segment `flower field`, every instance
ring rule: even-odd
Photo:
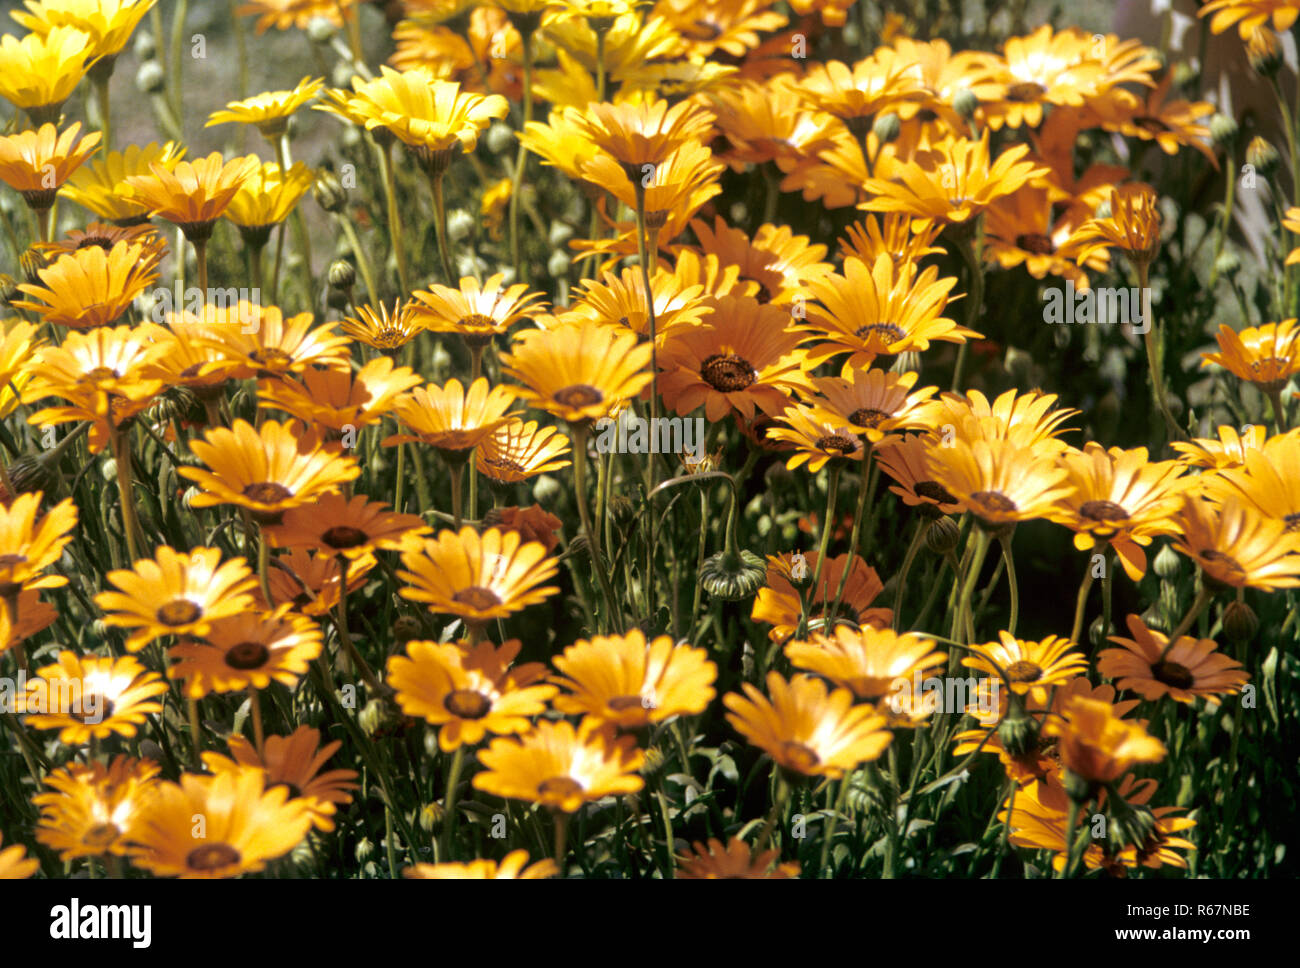
[[[1300,820],[1300,92],[1295,59],[1300,0],[1208,0],[1171,47],[1159,14],[1145,39],[1108,32],[1109,15],[1027,3],[830,0],[606,0],[30,0],[10,6],[0,49],[0,501],[0,878],[1237,879],[1295,875],[1289,836]]]

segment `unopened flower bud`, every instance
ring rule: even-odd
[[[1223,613],[1223,629],[1226,636],[1231,642],[1238,644],[1245,644],[1254,639],[1259,627],[1259,620],[1257,615],[1251,607],[1243,601],[1233,601],[1225,609]]]
[[[897,139],[901,132],[901,122],[897,115],[891,111],[878,116],[874,122],[872,131],[880,143],[889,143]]]
[[[931,522],[925,533],[924,539],[927,549],[936,555],[943,556],[952,552],[956,547],[960,537],[960,528],[951,517],[943,516]]]
[[[351,263],[345,260],[340,259],[334,261],[330,266],[328,272],[328,280],[330,287],[339,290],[348,291],[356,284],[356,269]]]
[[[1211,119],[1209,127],[1212,141],[1219,147],[1229,147],[1237,142],[1240,132],[1238,124],[1232,117],[1221,113],[1216,113]]]
[[[338,179],[333,173],[326,170],[319,173],[313,182],[312,189],[313,196],[321,207],[327,212],[336,213],[342,211],[346,203],[346,192]]]
[[[952,102],[953,109],[964,119],[971,120],[979,106],[979,99],[969,88],[961,88],[954,96]]]
[[[136,87],[142,93],[152,95],[160,93],[165,87],[166,78],[163,70],[156,60],[146,60],[140,65],[135,78]]]
[[[1276,74],[1282,62],[1282,57],[1278,36],[1274,31],[1261,25],[1252,29],[1246,41],[1246,52],[1248,61],[1253,70],[1265,77],[1271,77]]]
[[[1182,559],[1173,549],[1171,545],[1165,544],[1156,556],[1153,563],[1153,567],[1158,577],[1168,581],[1174,581],[1181,573]]]
[[[1270,143],[1260,136],[1256,136],[1247,144],[1246,155],[1246,163],[1254,167],[1256,173],[1263,177],[1268,178],[1277,171],[1280,163],[1280,156],[1276,149]]]
[[[329,44],[336,35],[338,31],[334,23],[324,16],[314,16],[308,21],[305,32],[312,42],[323,46]]]

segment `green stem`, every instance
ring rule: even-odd
[[[814,604],[819,591],[821,576],[825,566],[835,514],[838,486],[842,469],[837,461],[831,465],[829,473],[827,498],[817,561],[811,586],[808,594]],[[804,611],[795,637],[802,639],[807,632],[807,610]],[[830,624],[834,617],[823,612],[822,619],[822,632],[831,635]],[[846,568],[852,564],[851,557]]]
[[[894,631],[898,631],[900,624],[900,615],[907,578],[930,525],[929,521],[921,519],[907,550],[898,577],[894,600],[894,606],[891,627]]]
[[[596,572],[605,603],[605,613],[601,623],[602,631],[608,631],[613,627],[612,623],[622,618],[616,613],[615,598],[601,550],[600,534],[592,525],[586,494],[587,459],[587,442],[589,434],[589,426],[571,425],[573,440],[573,460],[575,496],[588,546],[588,552]]]
[[[387,218],[391,244],[396,262],[402,298],[406,298],[411,292],[400,211],[397,202],[393,159],[390,146],[380,146],[376,145],[387,204]]]
[[[1010,617],[1007,631],[1013,636],[1015,635],[1019,612],[1019,598],[1018,585],[1012,549],[1012,531],[1000,533],[999,538],[1006,565],[1010,594]]]
[[[445,863],[450,861],[455,825],[457,788],[464,761],[465,746],[461,744],[455,751],[447,776],[445,795],[446,811],[443,820],[440,856],[440,861]]]
[[[447,285],[455,287],[458,281],[453,268],[448,242],[446,218],[446,208],[443,187],[443,173],[429,175],[429,179],[433,196],[437,244]]]

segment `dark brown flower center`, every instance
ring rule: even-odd
[[[1119,521],[1126,520],[1129,516],[1128,512],[1121,506],[1112,501],[1086,501],[1079,509],[1080,516],[1097,522]]]
[[[335,549],[344,549],[353,548],[366,543],[368,539],[367,534],[362,530],[348,526],[335,526],[326,530],[321,536],[324,543]]]
[[[884,421],[893,417],[891,413],[877,409],[869,408],[860,408],[849,415],[850,421],[856,425],[875,429]]]
[[[107,847],[116,841],[121,836],[122,830],[115,824],[110,822],[96,824],[87,829],[82,839],[87,846],[98,847]]]
[[[113,379],[120,377],[120,373],[115,369],[105,366],[98,366],[88,371],[85,375],[88,380],[93,381],[99,381]]]
[[[158,621],[168,626],[180,626],[194,622],[202,616],[203,610],[194,602],[184,599],[176,599],[165,604],[158,608],[155,614]]]
[[[486,716],[491,709],[491,703],[489,699],[477,691],[469,689],[457,689],[447,694],[444,700],[444,705],[447,710],[459,718],[476,720]]]
[[[1037,81],[1023,81],[1009,86],[1006,96],[1007,100],[1020,103],[1036,101],[1047,91],[1046,87]]]
[[[187,854],[186,863],[191,870],[208,871],[240,864],[241,858],[240,852],[228,844],[222,843],[212,843],[203,845],[192,850]]]
[[[552,799],[562,800],[567,799],[576,794],[580,795],[584,788],[578,781],[568,776],[549,777],[538,785],[538,794],[544,801]]]
[[[569,386],[557,391],[553,395],[553,399],[563,406],[573,408],[581,408],[598,404],[605,400],[602,392],[596,388],[585,384],[577,384]]]
[[[957,504],[956,498],[937,482],[930,480],[918,482],[912,489],[916,495],[941,504]]]
[[[1134,125],[1144,130],[1157,134],[1172,131],[1171,127],[1165,122],[1158,118],[1149,116],[1141,116],[1132,119]]]
[[[225,661],[228,666],[241,670],[249,670],[259,668],[265,665],[271,656],[264,642],[245,641],[237,644],[226,651]]]
[[[1283,520],[1286,532],[1294,532],[1300,529],[1300,512],[1296,512],[1284,516]]]
[[[488,467],[501,469],[518,473],[523,473],[526,469],[524,464],[509,458],[503,457],[485,457],[484,462]]]
[[[892,323],[884,322],[878,322],[861,327],[855,331],[855,336],[864,341],[869,341],[874,334],[887,344],[897,343],[905,339],[906,333],[902,328]]]
[[[809,773],[816,769],[821,761],[817,753],[807,745],[796,741],[784,741],[781,746],[781,762],[801,772]]]
[[[715,354],[705,359],[701,366],[701,377],[716,390],[725,393],[734,392],[746,389],[754,383],[756,376],[754,369],[746,360],[733,354]]]
[[[453,596],[453,601],[479,611],[491,609],[502,604],[502,599],[492,589],[481,586],[471,586],[456,592]]]
[[[1019,660],[1006,667],[1007,676],[1011,682],[1030,683],[1038,681],[1042,678],[1043,670],[1038,664],[1027,660]]]
[[[1219,565],[1233,576],[1238,577],[1244,577],[1246,571],[1235,558],[1217,550],[1207,548],[1200,551],[1199,555],[1204,561]]]
[[[254,502],[262,504],[275,504],[293,496],[292,492],[282,484],[275,482],[260,482],[247,485],[242,489],[242,494]]]
[[[112,717],[116,708],[114,702],[106,696],[96,694],[82,695],[78,710],[70,709],[66,710],[66,715],[85,724],[98,724]]]
[[[994,491],[980,491],[972,494],[970,498],[986,510],[1003,513],[1008,513],[1017,511],[1017,504],[1000,492]]]
[[[293,361],[292,356],[283,350],[275,347],[268,347],[255,350],[249,354],[250,359],[260,364],[282,368],[290,365]]]
[[[839,434],[834,434],[820,437],[815,444],[817,449],[827,452],[837,452],[843,455],[854,452],[858,446],[857,438]]]
[[[607,706],[611,711],[618,712],[622,712],[633,709],[640,709],[645,708],[645,703],[640,695],[623,695],[612,698],[607,701]]]
[[[1195,677],[1189,669],[1178,663],[1166,660],[1162,660],[1152,664],[1151,671],[1153,678],[1166,685],[1178,689],[1187,689],[1195,685]]]
[[[1015,240],[1016,247],[1034,254],[1041,255],[1051,254],[1056,249],[1048,235],[1037,233],[1025,233],[1017,236]]]

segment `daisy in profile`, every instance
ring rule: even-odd
[[[167,654],[175,661],[167,670],[168,678],[182,680],[187,698],[199,699],[213,692],[234,692],[251,688],[265,690],[272,680],[292,688],[322,651],[322,632],[311,618],[289,612],[289,606],[282,605],[268,613],[249,612],[216,621],[202,641],[188,641],[172,647]]]
[[[866,455],[863,439],[835,414],[802,404],[790,405],[775,417],[775,422],[768,428],[766,436],[772,440],[792,445],[794,451],[785,463],[790,471],[804,464],[809,473],[815,474],[829,464],[842,467],[850,462],[861,463]]]
[[[287,511],[280,523],[266,527],[263,531],[272,544],[278,547],[317,549],[324,553],[355,559],[379,550],[404,552],[418,550],[430,530],[418,516],[393,512],[383,502],[369,502],[363,494],[347,498],[339,494],[327,494],[312,504]]]
[[[841,626],[834,627],[833,634],[815,633],[806,641],[791,641],[785,648],[785,654],[795,668],[822,675],[837,685],[849,689],[860,699],[878,701],[897,691],[899,680],[909,683],[916,674],[925,679],[946,661],[946,653],[935,650],[935,641],[914,633],[898,634],[889,629],[877,629],[868,625],[856,630]]]
[[[644,764],[644,756],[630,735],[617,736],[613,726],[588,718],[576,728],[568,721],[541,720],[532,731],[521,736],[496,739],[477,756],[484,769],[472,778],[473,788],[493,795],[536,803],[570,815],[585,803],[608,796],[637,793],[645,784],[638,772]]]
[[[481,625],[495,618],[505,618],[556,593],[558,588],[541,584],[556,575],[556,561],[546,556],[546,548],[538,542],[524,543],[517,532],[490,529],[481,534],[467,526],[458,531],[444,530],[433,539],[426,540],[419,551],[402,553],[398,577],[409,584],[398,592],[404,598],[426,604],[430,611],[458,616],[471,625]]]
[[[188,552],[178,552],[165,544],[158,548],[154,558],[136,561],[130,570],[109,571],[107,580],[115,590],[105,591],[95,596],[95,603],[106,612],[103,621],[107,626],[133,629],[126,642],[128,651],[138,652],[155,639],[165,635],[204,636],[214,620],[241,614],[252,606],[256,580],[243,557],[222,562],[220,549],[199,547]]]
[[[780,852],[776,850],[753,852],[747,843],[739,837],[734,837],[725,844],[716,838],[710,838],[708,843],[696,842],[690,852],[678,858],[677,879],[785,879],[799,877],[800,864],[796,862],[776,863]]]
[[[267,162],[254,169],[242,183],[224,213],[224,217],[236,226],[251,253],[259,253],[269,239],[274,228],[288,218],[302,198],[312,186],[314,175],[307,165],[300,162],[294,164],[286,171],[274,162]]]
[[[898,166],[896,181],[869,177],[863,186],[870,198],[859,207],[876,212],[896,212],[913,217],[913,231],[922,231],[928,222],[959,224],[970,222],[984,212],[992,202],[1014,193],[1032,180],[1047,174],[1048,170],[1026,159],[1030,145],[1021,143],[1007,148],[991,161],[988,130],[977,140],[952,136],[917,154],[916,162]]]
[[[170,170],[185,156],[185,149],[171,141],[161,144],[154,142],[145,145],[128,145],[121,151],[112,151],[89,160],[73,172],[60,190],[60,195],[91,211],[97,216],[120,226],[138,225],[147,222],[150,210],[144,202],[133,200],[124,189],[127,176],[149,176],[153,163]]]
[[[535,421],[524,421],[513,418],[498,427],[478,444],[475,451],[475,469],[491,481],[506,485],[529,479],[571,465],[571,461],[562,458],[571,450],[569,438],[554,427],[542,427]]]
[[[130,853],[132,833],[147,808],[148,798],[155,786],[160,767],[155,762],[118,755],[107,766],[95,760],[87,764],[73,763],[48,774],[43,782],[51,789],[32,798],[33,804],[41,809],[41,818],[35,834],[39,842],[59,852],[60,859],[66,863],[78,858],[111,855],[122,858]]]
[[[190,242],[205,243],[211,235],[216,222],[225,211],[243,183],[259,168],[261,161],[254,155],[243,156],[226,162],[218,151],[195,161],[178,160],[170,166],[152,162],[148,174],[132,174],[124,177],[124,188],[132,199],[144,207],[150,215],[160,217],[180,227]]]
[[[0,96],[27,113],[33,125],[56,124],[63,106],[92,65],[91,36],[84,31],[68,25],[58,25],[44,32],[32,32],[19,39],[7,34],[0,40]]]
[[[1215,336],[1220,349],[1218,353],[1203,353],[1202,366],[1216,364],[1225,368],[1238,378],[1257,385],[1264,393],[1277,393],[1300,369],[1300,324],[1294,318],[1235,331],[1224,324]]]
[[[1172,643],[1160,632],[1147,627],[1138,615],[1129,615],[1126,620],[1132,639],[1115,636],[1108,637],[1122,648],[1104,650],[1098,654],[1098,673],[1116,680],[1117,688],[1132,690],[1148,700],[1157,700],[1166,695],[1179,702],[1192,703],[1197,696],[1217,705],[1220,696],[1238,694],[1250,677],[1239,662],[1221,653],[1213,640],[1182,636]]]
[[[1193,560],[1201,569],[1204,577],[1222,587],[1259,589],[1269,591],[1280,588],[1300,587],[1300,533],[1289,529],[1287,523],[1267,518],[1249,506],[1229,497],[1218,508],[1208,502],[1184,495],[1181,509],[1173,519],[1174,528],[1173,547]]]
[[[313,313],[305,312],[286,317],[278,307],[239,300],[234,312],[215,318],[202,335],[224,358],[238,364],[230,373],[232,379],[267,378],[301,373],[312,366],[343,370],[349,367],[348,340],[336,331],[334,322],[327,322],[315,327]]]
[[[552,661],[561,674],[552,679],[566,691],[552,703],[561,712],[589,717],[616,725],[621,730],[633,730],[678,716],[702,713],[715,694],[716,665],[708,660],[706,649],[674,644],[670,636],[661,636],[648,643],[642,631],[635,629],[622,636],[602,636],[577,641]]]
[[[265,771],[254,766],[207,775],[183,774],[179,783],[161,782],[135,832],[136,847],[131,854],[133,863],[154,875],[187,878],[224,878],[262,871],[268,862],[288,853],[307,835],[313,824],[310,802],[301,798],[292,799],[285,786],[268,786]],[[203,825],[196,825],[195,816],[203,818]]]
[[[61,134],[54,124],[45,124],[35,131],[30,130],[0,138],[0,179],[20,194],[34,212],[43,213],[49,210],[56,199],[59,189],[98,146],[102,135],[98,132],[91,132],[78,140],[81,124],[76,121]],[[42,219],[42,230],[49,230]]]
[[[267,602],[260,588],[254,588],[256,607],[268,612],[284,604],[299,614],[315,618],[332,613],[338,604],[342,590],[341,576],[346,567],[348,595],[358,591],[365,585],[368,573],[378,565],[372,553],[348,558],[329,551],[319,552],[295,548],[270,558],[268,580],[272,600]]]
[[[503,386],[490,387],[488,379],[481,377],[466,387],[453,377],[443,387],[433,386],[419,387],[396,399],[393,406],[394,415],[413,433],[401,433],[385,438],[384,445],[389,446],[414,441],[422,442],[436,449],[443,458],[458,463],[468,459],[472,449],[499,427],[519,413],[509,409],[515,397],[514,388]]]
[[[554,860],[547,858],[532,864],[526,850],[521,849],[509,852],[500,862],[481,858],[467,863],[416,864],[403,870],[403,876],[410,879],[545,879],[554,877],[560,872]]]
[[[975,670],[987,677],[998,677],[1015,694],[1028,697],[1030,702],[1043,707],[1047,702],[1051,687],[1066,684],[1072,679],[1087,672],[1088,664],[1084,654],[1074,650],[1075,642],[1052,635],[1038,641],[1020,639],[1002,630],[997,641],[971,647],[972,655],[962,660],[962,665]]]
[[[846,689],[828,690],[823,680],[811,675],[799,675],[788,681],[773,671],[767,677],[768,698],[749,682],[743,685],[744,695],[729,693],[723,697],[728,722],[752,744],[770,754],[777,765],[792,775],[838,777],[864,762],[874,761],[882,754],[892,738],[884,720],[871,705],[854,705],[853,693]]]
[[[1168,752],[1163,743],[1148,733],[1142,724],[1118,718],[1112,704],[1080,696],[1073,696],[1065,704],[1059,717],[1049,717],[1043,727],[1044,735],[1057,738],[1061,763],[1077,777],[1092,785],[1111,783],[1137,765],[1160,762]]]
[[[78,512],[71,498],[65,499],[43,515],[38,514],[45,494],[39,491],[21,494],[0,510],[0,547],[5,551],[0,557],[0,599],[4,599],[9,607],[10,621],[16,621],[17,598],[23,590],[64,587],[68,580],[61,575],[43,574],[45,569],[59,560],[65,547],[72,539],[78,520]]]
[[[513,325],[547,308],[543,293],[529,290],[526,284],[504,285],[504,274],[497,273],[482,284],[472,277],[461,278],[458,288],[440,285],[413,293],[414,315],[422,327],[430,331],[459,334],[471,350],[485,346],[495,336],[503,334]]]
[[[244,420],[236,420],[233,430],[218,428],[206,432],[203,440],[192,441],[191,448],[206,468],[185,467],[178,470],[181,476],[196,483],[202,491],[193,500],[197,508],[231,503],[247,509],[259,524],[279,524],[285,511],[311,503],[361,475],[356,459],[324,448],[319,431],[307,431],[292,422],[266,421],[258,430]]]
[[[559,690],[543,682],[547,670],[540,662],[512,665],[521,648],[520,640],[509,640],[498,648],[486,640],[475,645],[413,641],[407,644],[407,655],[389,657],[387,682],[396,690],[396,701],[405,715],[421,717],[438,728],[438,745],[445,753],[480,743],[488,733],[503,735],[523,733],[532,728],[531,718],[546,711],[546,704]]]
[[[113,658],[79,657],[73,652],[65,650],[60,652],[56,663],[39,669],[35,678],[28,681],[25,694],[17,697],[18,712],[27,714],[27,723],[37,730],[59,730],[59,742],[69,746],[78,746],[114,735],[132,738],[149,714],[162,713],[163,706],[153,698],[167,692],[166,683],[156,673],[149,671],[132,657]]]
[[[353,339],[387,354],[403,347],[424,330],[415,302],[397,300],[391,313],[386,304],[382,303],[377,307],[363,306],[357,308],[354,315],[345,317],[339,326],[342,332]]]
[[[395,366],[390,356],[378,355],[355,372],[348,369],[307,367],[298,375],[298,379],[273,378],[261,380],[258,389],[259,406],[281,410],[309,424],[320,424],[341,440],[349,427],[354,431],[377,424],[392,411],[396,402],[403,394],[419,385],[420,377],[409,367]]]
[[[321,745],[319,731],[307,726],[301,726],[288,736],[267,736],[262,756],[243,735],[234,734],[227,741],[232,760],[213,752],[203,753],[203,762],[212,773],[238,772],[247,767],[259,768],[265,771],[267,789],[287,788],[290,802],[301,800],[307,803],[314,828],[326,834],[334,830],[333,817],[338,807],[351,803],[357,772],[346,769],[322,771],[325,765],[341,746],[341,740]]]
[[[287,132],[289,118],[298,110],[312,101],[324,86],[324,81],[306,76],[292,89],[262,93],[245,99],[228,103],[225,108],[210,114],[205,127],[229,123],[253,124],[268,141],[273,143]]]

